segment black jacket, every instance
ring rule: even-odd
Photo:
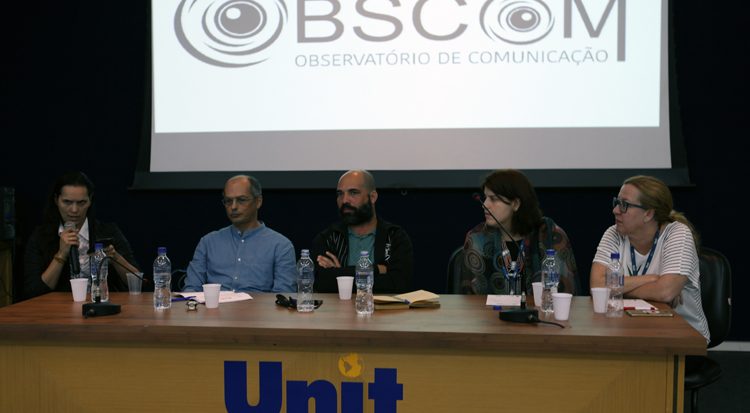
[[[63,266],[57,286],[54,290],[50,289],[42,280],[41,276],[52,260],[59,247],[59,238],[57,234],[57,226],[53,229],[38,226],[31,235],[27,243],[25,252],[24,263],[23,299],[27,299],[53,291],[71,291],[70,285],[67,280],[71,277],[68,262]],[[106,238],[111,238],[114,246],[118,253],[134,266],[138,267],[129,243],[116,224],[112,223],[105,223],[89,219],[89,227],[91,243],[88,254],[93,254],[94,242]],[[127,284],[118,276],[113,264],[109,262],[109,269],[108,286],[110,291],[128,291]],[[50,235],[54,230],[54,237]]]
[[[411,290],[411,283],[413,268],[413,255],[412,244],[408,235],[402,228],[378,218],[375,240],[373,261],[375,272],[373,292],[377,294],[403,293]],[[344,266],[340,268],[320,268],[317,263],[317,255],[323,255],[327,251],[335,254],[343,266],[348,260],[348,226],[340,221],[320,233],[314,238],[311,257],[315,263],[316,271],[315,288],[317,292],[328,293],[333,293],[338,291],[336,276],[354,276],[354,266]],[[378,263],[387,266],[387,273],[381,275],[377,267]]]

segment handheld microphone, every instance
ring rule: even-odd
[[[80,274],[80,270],[79,253],[78,246],[71,246],[69,252],[69,256],[70,270],[71,276],[75,276]],[[64,230],[76,230],[76,226],[74,222],[68,221],[64,223]]]

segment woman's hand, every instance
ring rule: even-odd
[[[67,259],[71,247],[75,246],[77,248],[79,244],[77,233],[76,229],[67,229],[60,233],[59,250],[59,255]]]
[[[114,246],[114,245],[111,244],[104,248],[104,251],[108,257],[115,259],[117,258],[117,252]]]

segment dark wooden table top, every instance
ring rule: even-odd
[[[109,301],[123,306],[120,315],[88,318],[82,317],[81,304],[73,302],[70,293],[51,293],[0,309],[0,342],[31,343],[106,343],[128,345],[280,346],[284,347],[319,346],[326,348],[361,346],[427,350],[502,351],[608,354],[706,354],[706,341],[680,317],[628,317],[613,319],[593,313],[590,297],[574,297],[569,320],[561,323],[565,328],[544,324],[518,324],[499,320],[497,311],[485,306],[486,296],[444,295],[440,297],[441,307],[436,309],[381,310],[368,317],[359,316],[354,312],[353,301],[341,301],[336,294],[315,294],[325,303],[313,313],[300,313],[275,305],[276,294],[254,292],[252,300],[222,304],[216,309],[208,309],[201,305],[197,311],[187,311],[185,302],[174,302],[170,311],[153,310],[151,293],[135,295],[112,293]],[[554,321],[551,316],[542,319]]]

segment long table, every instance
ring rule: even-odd
[[[123,305],[120,315],[82,318],[81,303],[73,303],[70,293],[52,293],[0,309],[0,412],[147,412],[154,411],[305,412],[460,412],[681,412],[683,404],[684,355],[706,353],[706,341],[679,316],[665,318],[627,317],[612,319],[593,313],[590,297],[574,297],[566,328],[543,324],[517,324],[499,320],[497,311],[485,305],[485,296],[442,295],[438,309],[382,310],[368,317],[356,315],[352,301],[340,301],[336,295],[316,295],[324,304],[313,313],[300,313],[275,305],[276,294],[253,294],[251,300],[222,304],[216,309],[187,310],[184,302],[176,302],[165,312],[152,309],[152,294],[111,293],[111,302]]]

